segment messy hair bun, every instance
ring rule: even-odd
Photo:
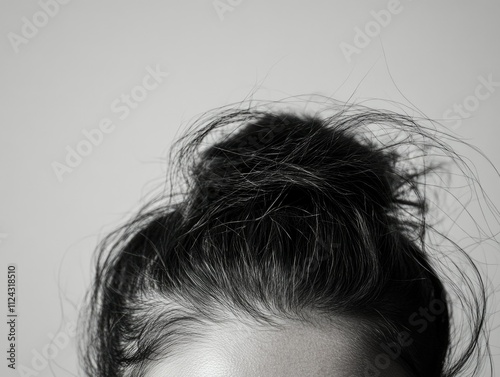
[[[89,297],[85,365],[90,376],[135,376],[146,370],[150,362],[175,352],[177,345],[199,336],[201,324],[228,320],[230,312],[246,320],[273,325],[276,318],[310,321],[347,316],[359,319],[374,349],[388,349],[398,356],[392,360],[416,376],[452,376],[468,368],[474,355],[480,355],[478,345],[484,320],[484,287],[472,264],[473,275],[478,293],[468,302],[470,335],[460,354],[450,351],[451,301],[425,233],[433,229],[426,219],[428,208],[425,180],[439,164],[422,163],[430,147],[449,151],[441,141],[409,117],[390,112],[365,109],[341,108],[329,115],[258,108],[224,110],[195,124],[197,128],[179,141],[181,147],[174,156],[177,172],[182,174],[167,196],[155,201],[132,220],[106,239],[101,246],[94,285]],[[384,143],[377,137],[382,133],[388,137]]]

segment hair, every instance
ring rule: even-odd
[[[463,285],[454,280],[455,290],[445,288],[444,266],[445,252],[429,242],[428,232],[436,230],[428,219],[430,201],[427,191],[432,174],[439,173],[443,163],[428,161],[436,147],[449,156],[455,156],[443,140],[418,123],[414,118],[392,112],[350,106],[335,108],[331,115],[257,106],[245,108],[228,108],[194,122],[193,130],[178,141],[168,193],[151,201],[131,220],[103,240],[98,249],[93,285],[88,294],[82,355],[85,373],[94,377],[142,376],[154,362],[173,355],[182,346],[203,335],[206,326],[236,319],[274,327],[280,319],[314,322],[318,319],[351,318],[358,319],[373,348],[385,344],[399,350],[398,363],[414,376],[454,376],[462,372],[477,372],[480,358],[485,349],[480,342],[485,323],[486,299],[483,281],[474,263],[457,244],[450,242],[471,268],[471,278],[461,272],[449,279],[462,278]],[[452,326],[453,295],[458,295],[467,319],[468,337]],[[413,341],[405,343],[402,334]]]

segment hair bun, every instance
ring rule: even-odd
[[[306,204],[308,196],[318,194],[325,198],[329,198],[338,205],[356,205],[367,211],[366,203],[376,203],[384,207],[389,206],[393,196],[391,183],[393,167],[392,157],[361,143],[346,129],[339,126],[330,126],[326,122],[314,117],[285,114],[264,114],[248,119],[236,133],[231,134],[205,151],[193,171],[197,200],[210,201],[218,205],[238,207],[251,201],[255,205],[256,201],[263,201],[268,204],[280,198],[282,201]]]

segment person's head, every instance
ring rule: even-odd
[[[149,207],[102,244],[88,315],[88,333],[85,360],[88,374],[95,377],[132,376],[222,377],[375,376],[454,376],[474,353],[484,314],[482,306],[475,307],[474,335],[457,361],[450,360],[450,299],[428,250],[425,234],[430,225],[426,222],[427,204],[424,181],[433,166],[416,164],[401,146],[413,144],[414,140],[379,143],[374,133],[366,133],[365,125],[392,124],[398,132],[422,132],[410,118],[382,111],[339,112],[333,116],[323,117],[280,111],[251,109],[222,112],[197,131],[177,156],[185,174],[180,193],[171,192],[165,204]],[[237,126],[207,145],[207,138],[228,126]]]

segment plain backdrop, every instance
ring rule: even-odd
[[[6,265],[16,263],[18,271],[17,365],[21,370],[9,371],[5,357],[1,356],[0,375],[67,376],[77,374],[74,326],[80,301],[90,280],[93,249],[101,236],[123,221],[155,184],[162,182],[167,149],[192,118],[209,109],[242,100],[252,91],[256,99],[277,99],[316,92],[343,101],[361,102],[372,99],[401,103],[443,123],[468,142],[480,148],[495,166],[500,166],[499,128],[500,88],[500,1],[355,1],[243,0],[141,1],[121,0],[23,1],[1,0],[0,5],[0,155],[0,201],[1,313],[6,313]],[[470,150],[464,153],[472,161],[495,206],[500,206],[498,176],[484,158]],[[499,301],[494,295],[489,309],[493,360],[500,368],[500,332],[496,331],[500,318],[494,316]],[[496,243],[491,244],[483,258],[493,293],[500,283]],[[7,324],[0,329],[1,350],[7,349]],[[94,145],[85,140],[94,135]],[[131,96],[128,104],[122,95]]]

